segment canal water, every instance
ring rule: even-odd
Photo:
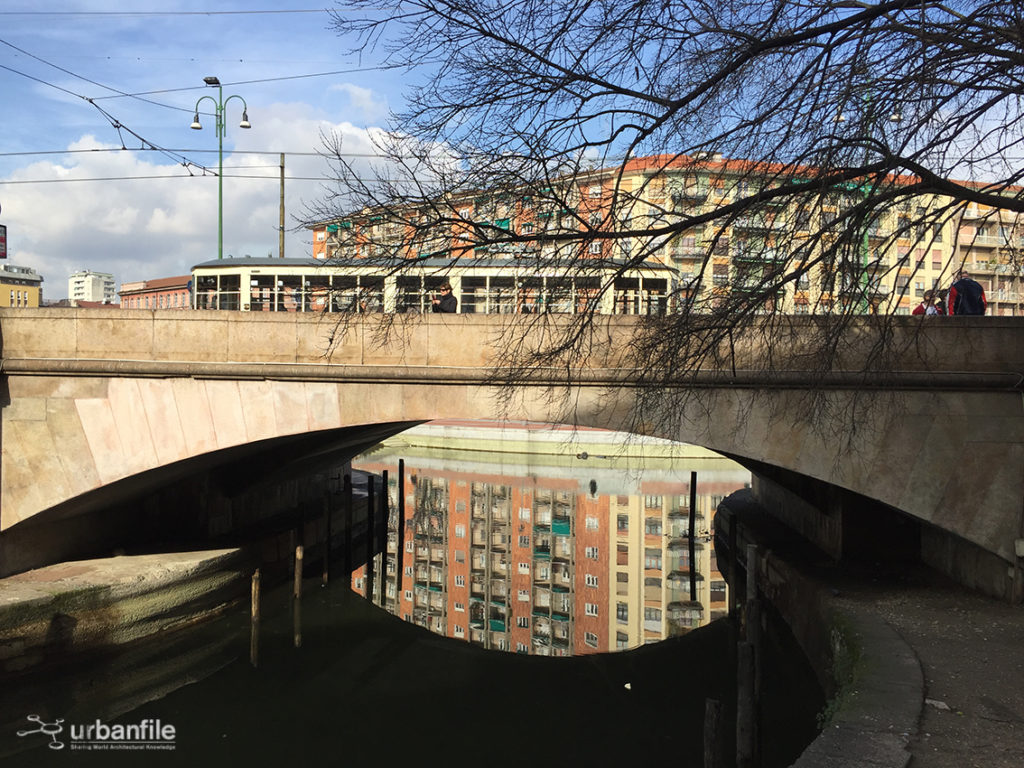
[[[382,446],[352,462],[355,473],[388,474],[389,556],[377,556],[374,603],[362,597],[368,585],[365,568],[322,587],[319,573],[305,582],[301,599],[293,599],[290,585],[266,592],[258,631],[254,636],[245,604],[203,625],[58,673],[38,674],[6,683],[0,706],[0,755],[4,766],[77,765],[405,765],[417,762],[463,766],[663,764],[701,767],[706,700],[719,701],[728,715],[735,695],[734,627],[727,618],[727,593],[710,542],[717,500],[749,480],[741,468],[705,452],[668,446],[624,447],[598,435],[530,439],[528,447],[475,426],[435,425]],[[812,737],[822,700],[810,673],[783,627],[774,627],[765,650],[762,766],[788,765]],[[692,560],[683,544],[689,527],[691,472],[698,481],[693,525],[701,544]],[[407,503],[399,564],[399,492]],[[133,738],[118,740],[102,729],[116,726]],[[400,488],[398,459],[405,465]]]

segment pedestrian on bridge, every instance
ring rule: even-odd
[[[456,313],[457,309],[457,298],[453,295],[451,286],[448,282],[441,286],[441,293],[440,297],[434,296],[432,302],[432,311],[438,313]]]
[[[984,289],[978,282],[972,279],[966,270],[960,270],[957,281],[949,288],[948,299],[948,315],[985,315],[987,304]]]

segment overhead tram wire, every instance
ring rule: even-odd
[[[211,170],[201,176],[191,173],[187,175],[174,174],[162,175],[149,175],[114,177],[97,177],[79,178],[0,180],[0,186],[39,184],[75,183],[106,181],[151,180],[197,178],[208,176],[217,177],[216,170]],[[233,179],[271,180],[276,181],[280,179],[279,175],[232,174],[224,173],[224,179]],[[311,181],[322,182],[331,181],[329,177],[286,176],[285,181]],[[412,184],[419,185],[420,183],[413,179],[384,179],[384,183],[397,184]],[[375,183],[383,180],[375,179],[357,179],[365,183]]]
[[[84,95],[42,79],[0,64],[1,68],[80,99],[87,102],[103,115],[117,132],[122,144],[122,149],[126,149],[122,129],[141,142],[143,148],[147,145],[156,151],[160,152],[170,159],[186,168],[191,173],[190,166],[201,169],[205,172],[209,171],[205,167],[192,161],[184,155],[175,156],[155,143],[150,141],[123,124],[112,115]],[[39,59],[42,62],[66,72],[61,68]]]
[[[42,79],[0,64],[1,68],[81,99],[89,103],[103,115],[117,132],[122,142],[122,149],[127,150],[121,132],[122,128],[141,142],[143,150],[147,145],[154,150],[162,153],[170,159],[188,169],[191,165],[202,170],[204,174],[213,170],[192,161],[183,154],[175,157],[171,154],[175,150],[168,150],[146,139],[122,123],[95,102],[111,98],[131,98],[156,106],[189,113],[194,110],[161,103],[141,97],[145,95],[183,91],[192,91],[206,86],[196,86],[185,88],[131,94],[92,80],[44,59],[0,38],[0,43],[70,76],[112,92],[113,95],[93,97],[88,97]],[[365,67],[339,71],[242,81],[225,85],[252,84],[325,76],[365,71],[379,71],[391,67]]]
[[[120,97],[130,97],[142,102],[165,108],[187,112],[191,112],[191,110],[157,102],[127,93],[85,77],[63,67],[46,60],[1,38],[0,43],[33,59],[75,78],[109,91],[112,91]],[[91,103],[95,100],[78,94],[72,94]]]
[[[222,83],[226,87],[233,87],[243,85],[260,84],[312,78],[355,73],[384,71],[403,68],[399,65],[362,67],[331,71],[296,75],[228,82]],[[118,93],[111,95],[94,97],[92,101],[129,97],[134,98],[151,95],[201,90],[206,86],[190,86],[180,88],[155,90],[133,93]]]
[[[82,154],[112,152],[120,152],[157,151],[150,147],[129,148],[109,147],[101,148],[69,150],[40,150],[34,151],[0,152],[0,157],[71,154]],[[374,158],[387,160],[397,156],[391,155],[386,156],[374,153],[366,153],[344,152],[340,156],[354,158]],[[231,154],[268,155],[276,156],[283,153],[279,150],[236,150],[231,150]],[[332,154],[328,155],[315,151],[286,151],[282,152],[287,156],[324,157],[336,157]],[[218,153],[217,149],[179,149],[167,148],[163,151],[183,153]],[[415,158],[415,155],[401,155],[402,158]]]
[[[222,11],[0,11],[0,16],[93,16],[102,17],[125,16],[184,16],[255,15],[286,14],[301,14],[326,13],[329,9],[320,8],[316,9],[269,9]]]

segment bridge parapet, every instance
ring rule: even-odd
[[[3,362],[10,366],[17,360],[201,363],[268,363],[277,365],[374,366],[491,370],[503,357],[510,339],[522,338],[526,347],[537,346],[573,320],[561,317],[470,315],[358,315],[346,316],[293,313],[244,313],[221,311],[41,309],[0,309]],[[859,373],[867,367],[878,372],[946,374],[979,377],[994,374],[1007,377],[987,380],[987,387],[1006,383],[1020,387],[1024,374],[1024,318],[857,317],[844,329],[823,329],[828,320],[815,316],[767,318],[761,327],[718,359],[729,362],[727,371],[708,365],[702,373],[720,383],[731,377],[746,379],[771,372],[789,386],[803,373],[821,373],[823,366],[834,376]],[[596,319],[595,341],[586,357],[574,362],[582,369],[606,372],[601,375],[627,384],[632,371],[624,365],[629,349],[629,339],[642,319],[629,316],[603,316]],[[827,364],[820,348],[823,331],[835,335]],[[200,369],[167,368],[168,375],[194,375]]]

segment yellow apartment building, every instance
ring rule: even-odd
[[[42,299],[42,287],[43,277],[32,268],[3,263],[0,267],[0,307],[40,307]]]

